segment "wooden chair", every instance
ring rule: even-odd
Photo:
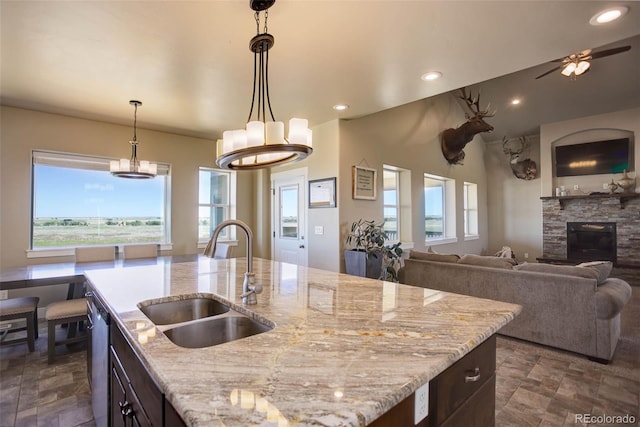
[[[150,258],[156,258],[158,255],[158,244],[141,244],[139,245],[125,245],[124,248],[123,256],[125,260],[129,259]]]
[[[48,326],[48,364],[53,363],[55,358],[55,346],[62,344],[69,344],[82,341],[87,339],[87,334],[78,332],[75,326],[80,322],[87,321],[88,315],[87,298],[76,298],[76,299],[54,302],[49,304],[46,309],[46,318]],[[56,332],[55,327],[62,324],[69,324],[69,331],[66,339],[60,340],[56,340]]]
[[[4,300],[0,300],[0,321],[19,319],[25,318],[26,322],[26,327],[14,328],[4,331],[0,340],[0,344],[11,344],[27,342],[28,346],[29,352],[33,352],[35,347],[35,341],[38,337],[37,316],[37,306],[39,302],[39,297],[21,297]],[[26,329],[27,336],[22,338],[15,338],[11,340],[5,340],[8,333],[20,331]]]
[[[91,247],[79,247],[75,249],[75,263],[93,262],[106,261],[111,261],[115,260],[116,248],[115,246],[93,246]]]
[[[87,321],[87,299],[79,295],[83,295],[84,283],[71,283],[67,297],[67,300],[50,303],[47,307],[45,316],[48,324],[48,364],[53,363],[55,358],[55,346],[62,344],[69,344],[82,341],[87,339],[87,334],[80,331],[79,325]],[[81,263],[115,261],[116,246],[92,246],[90,247],[79,247],[75,249],[75,257],[76,263]],[[68,326],[67,338],[63,340],[56,340],[56,325]]]
[[[216,245],[216,249],[213,258],[216,259],[227,259],[231,258],[232,248],[232,246],[228,244],[223,243],[219,243]]]

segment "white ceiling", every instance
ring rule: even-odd
[[[621,98],[640,105],[638,40],[630,52],[594,61],[590,72],[573,82],[556,72],[537,81],[533,78],[554,66],[545,62],[585,49],[603,46],[640,34],[640,4],[633,1],[374,1],[280,0],[269,10],[269,32],[275,36],[275,46],[270,52],[270,85],[272,106],[277,120],[286,120],[291,116],[306,117],[312,126],[333,119],[358,117],[523,70],[525,81],[508,75],[504,83],[483,88],[483,100],[492,101],[499,111],[491,121],[499,132],[516,136],[567,111],[555,101],[567,98],[558,86],[594,86],[598,68],[610,61],[628,59],[636,77],[607,78],[608,85],[628,85],[607,101],[607,108],[620,109],[610,104]],[[137,115],[140,127],[216,139],[226,129],[243,127],[250,109],[253,57],[247,46],[257,28],[247,0],[219,1],[0,1],[1,26],[1,100],[3,104],[131,125],[133,113],[130,98],[144,102]],[[588,20],[600,10],[613,5],[627,5],[631,9],[623,19],[608,26],[591,27]],[[519,113],[503,124],[510,110],[504,104],[511,90],[525,99]],[[428,84],[419,77],[428,70],[441,70],[444,78]],[[352,108],[340,114],[331,108],[335,103],[348,103]],[[576,110],[590,102],[571,102]],[[538,120],[534,107],[548,115]]]

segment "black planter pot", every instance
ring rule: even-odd
[[[377,256],[373,256],[367,257],[366,251],[346,250],[344,252],[346,273],[357,276],[378,279],[381,274],[382,254],[378,254]]]

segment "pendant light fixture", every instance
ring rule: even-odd
[[[157,174],[157,164],[142,160],[140,162],[137,157],[137,147],[138,143],[137,136],[137,108],[142,105],[142,102],[136,100],[132,100],[128,103],[134,106],[134,128],[133,139],[129,141],[132,150],[130,159],[123,158],[119,160],[114,160],[110,162],[110,171],[112,175],[123,178],[136,179],[146,179],[155,177]]]
[[[250,49],[254,55],[254,67],[253,92],[250,112],[245,129],[233,130],[223,132],[223,140],[218,140],[216,164],[221,168],[235,170],[247,170],[268,168],[302,160],[312,153],[312,135],[306,119],[292,118],[289,122],[288,138],[285,138],[284,123],[275,120],[271,107],[269,90],[268,73],[269,50],[273,47],[275,38],[267,32],[268,9],[274,4],[276,0],[250,0],[250,6],[254,13],[256,22],[257,34],[250,41]],[[261,12],[264,16],[264,26],[262,34],[260,30],[260,20]],[[267,110],[271,121],[267,121]],[[257,112],[254,119],[254,107]]]

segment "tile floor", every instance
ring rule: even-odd
[[[640,288],[635,287],[632,299],[623,312],[622,323],[622,335],[613,362],[608,365],[602,365],[577,355],[498,336],[496,402],[496,427],[523,426],[595,426],[622,425],[611,422],[587,423],[585,416],[578,420],[579,414],[635,417],[635,423],[625,425],[639,425],[640,411]],[[94,426],[90,400],[90,391],[86,375],[86,354],[81,343],[64,351],[64,346],[57,348],[60,353],[54,365],[47,365],[46,346],[46,325],[41,322],[35,352],[29,354],[25,344],[0,347],[0,427],[36,426],[59,427]]]

